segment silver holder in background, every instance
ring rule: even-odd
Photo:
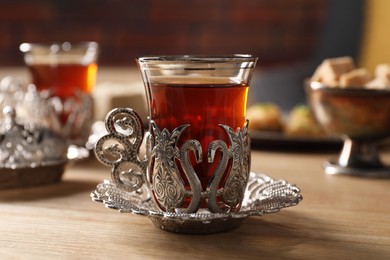
[[[35,84],[23,84],[13,77],[9,76],[2,79],[0,83],[0,105],[1,111],[5,106],[10,106],[15,109],[20,121],[38,124],[48,128],[59,134],[67,141],[69,145],[74,145],[80,147],[85,147],[87,141],[91,133],[91,129],[93,121],[93,110],[94,102],[92,96],[77,90],[68,99],[62,99],[53,95],[50,90],[37,91]]]
[[[31,87],[24,89],[14,80],[10,78],[4,78],[0,84],[0,107],[4,113],[0,117],[0,189],[11,188],[22,188],[59,182],[64,171],[68,160],[67,156],[68,148],[66,141],[58,134],[50,128],[53,117],[45,100],[40,98],[39,94]]]
[[[65,99],[56,96],[49,90],[42,90],[39,94],[43,97],[54,112],[58,120],[57,124],[60,125],[59,133],[71,144],[80,148],[85,148],[86,143],[91,133],[91,129],[93,122],[93,113],[94,101],[91,95],[78,90],[74,91],[71,96]],[[64,116],[66,116],[66,120],[64,120]]]

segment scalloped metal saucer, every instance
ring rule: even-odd
[[[297,205],[303,198],[298,187],[283,180],[275,180],[266,175],[251,172],[243,201],[242,206],[239,212],[225,213],[211,213],[207,210],[201,210],[196,213],[169,213],[161,211],[156,204],[148,187],[144,185],[137,192],[129,192],[117,187],[114,182],[107,180],[97,186],[96,190],[91,193],[92,201],[101,202],[108,208],[119,210],[122,213],[132,213],[149,217],[154,224],[163,230],[180,233],[204,234],[221,232],[231,230],[239,226],[244,219],[250,216],[259,216],[277,212],[281,209]]]

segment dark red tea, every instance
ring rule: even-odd
[[[32,81],[36,86],[38,90],[45,90],[50,89],[52,95],[60,97],[62,100],[74,95],[76,91],[80,91],[83,93],[90,93],[94,87],[97,69],[97,64],[93,63],[93,64],[84,65],[78,64],[59,64],[55,65],[47,64],[38,64],[30,65],[29,67],[32,77]]]
[[[78,90],[82,94],[90,94],[95,84],[97,69],[97,64],[93,63],[88,65],[74,64],[34,64],[29,66],[32,78],[32,81],[36,86],[39,91],[46,90],[50,91],[50,95],[53,96],[59,97],[63,102],[72,96],[76,102],[80,102],[77,94]],[[64,111],[59,115],[63,125],[67,122],[70,111]]]
[[[200,180],[204,191],[205,191],[219,160],[218,155],[213,163],[208,163],[207,152],[210,142],[217,140],[221,140],[229,145],[229,139],[225,132],[218,124],[224,124],[231,127],[235,130],[239,127],[242,128],[245,123],[245,114],[248,86],[234,83],[228,84],[184,84],[150,84],[150,97],[151,119],[155,121],[160,130],[166,128],[171,131],[180,125],[191,124],[182,134],[178,144],[179,148],[186,140],[195,139],[199,141],[202,147],[202,162],[197,164],[193,158],[192,165]],[[181,177],[186,181],[183,171]]]

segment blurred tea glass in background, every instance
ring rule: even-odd
[[[82,42],[78,43],[63,42],[46,44],[36,43],[22,43],[19,50],[24,53],[24,60],[29,70],[32,82],[43,96],[48,99],[55,110],[61,127],[61,134],[72,144],[79,146],[84,146],[90,134],[91,128],[93,121],[93,100],[91,94],[95,86],[97,71],[97,59],[99,48],[97,42]]]

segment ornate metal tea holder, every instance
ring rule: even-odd
[[[246,126],[242,131],[238,128],[235,133],[229,126],[221,125],[229,138],[230,146],[220,140],[213,141],[209,146],[208,155],[209,163],[213,162],[215,153],[218,149],[221,153],[217,168],[206,191],[202,190],[201,184],[188,159],[189,152],[193,152],[198,162],[201,157],[201,151],[199,142],[195,140],[188,140],[178,149],[177,141],[187,125],[177,127],[171,133],[166,129],[160,130],[155,123],[151,121],[152,133],[148,133],[146,139],[146,152],[144,156],[140,156],[140,150],[144,135],[142,122],[137,114],[133,110],[126,108],[118,108],[111,111],[106,118],[106,127],[108,134],[100,138],[95,147],[95,153],[98,160],[104,164],[112,167],[112,180],[101,183],[91,195],[93,200],[104,203],[107,207],[117,209],[121,212],[137,214],[147,216],[159,227],[164,230],[182,233],[212,233],[230,230],[240,225],[241,221],[248,216],[259,216],[263,214],[276,212],[283,208],[297,205],[302,199],[299,189],[283,180],[274,180],[270,177],[249,172],[249,139]],[[178,171],[177,161],[180,162],[189,184],[190,189],[184,187],[184,182]],[[223,187],[219,187],[229,159],[232,165]],[[186,198],[191,200],[187,206],[182,206]],[[201,207],[202,200],[206,200],[207,208]],[[154,176],[149,176],[151,169]]]
[[[91,129],[93,124],[93,110],[94,100],[90,94],[83,93],[76,89],[71,96],[65,99],[62,99],[54,95],[51,90],[41,90],[40,94],[47,104],[53,111],[56,124],[57,131],[63,138],[67,140],[69,144],[68,151],[68,159],[73,160],[81,160],[90,156],[90,151],[86,146],[91,133]],[[66,119],[64,122],[64,115],[66,115]]]
[[[16,119],[16,113],[14,108],[6,106],[3,110],[4,119],[1,125],[0,138],[0,188],[7,188],[28,187],[58,182],[61,178],[68,160],[66,156],[67,154],[67,146],[65,141],[59,136],[55,134],[47,128],[34,124],[19,124]]]
[[[0,117],[0,189],[11,188],[21,188],[54,183],[60,181],[66,165],[70,160],[68,156],[69,151],[67,141],[56,130],[58,126],[58,119],[47,100],[40,95],[33,85],[22,85],[18,81],[11,77],[5,77],[0,83],[0,108],[3,113]]]

